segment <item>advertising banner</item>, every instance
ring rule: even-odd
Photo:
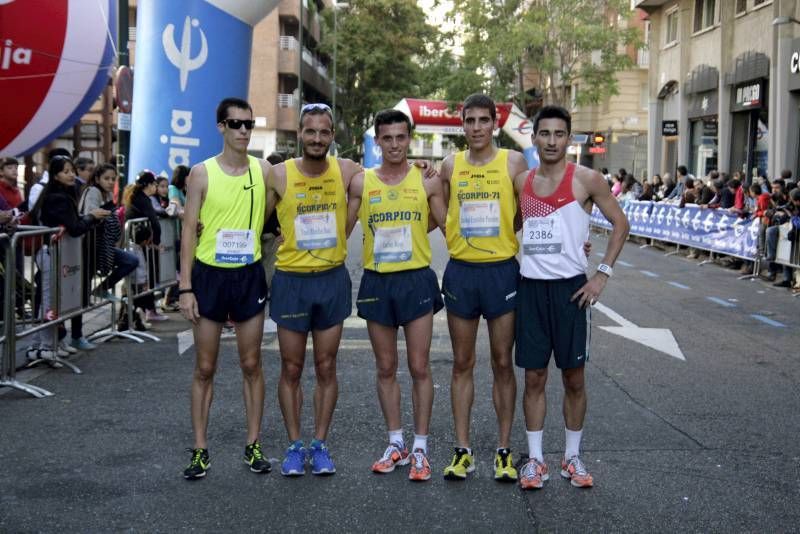
[[[274,8],[278,0],[247,2],[231,0],[190,0],[175,2],[139,0],[137,11],[137,24],[136,58],[131,125],[130,169],[133,174],[145,169],[169,176],[177,165],[190,166],[220,152],[221,146],[215,112],[220,101],[229,96],[247,100],[253,26]]]
[[[0,0],[0,101],[2,105],[2,127],[0,131],[0,154],[14,156],[31,154],[77,123],[96,100],[108,82],[111,70],[115,66],[116,14],[117,0],[97,0],[93,2],[82,0]]]
[[[696,205],[688,205],[683,208],[673,205],[650,202],[631,201],[621,204],[622,208],[628,218],[631,227],[630,234],[645,237],[753,260],[757,254],[760,221],[756,218],[752,219],[743,219],[723,209],[715,209],[701,208]],[[595,205],[590,222],[595,226],[610,230],[611,226]]]

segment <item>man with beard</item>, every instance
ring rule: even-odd
[[[325,104],[313,103],[302,107],[300,118],[300,138],[303,149],[302,157],[288,160],[274,167],[267,191],[267,218],[277,206],[278,221],[284,240],[278,249],[270,305],[270,317],[278,324],[278,338],[281,356],[281,370],[278,391],[282,414],[290,443],[281,466],[281,473],[286,476],[304,475],[307,461],[314,475],[329,475],[336,472],[326,442],[338,394],[336,358],[344,321],[351,313],[351,281],[344,263],[347,254],[345,231],[347,210],[346,193],[352,177],[362,169],[355,162],[326,155],[335,136],[331,108]],[[314,396],[315,428],[314,438],[306,448],[300,434],[300,418],[303,396],[300,382],[304,366],[308,333],[312,334],[316,381]]]
[[[595,303],[613,272],[612,267],[626,240],[629,228],[628,221],[610,192],[602,175],[588,168],[566,162],[566,151],[571,139],[571,117],[568,111],[558,106],[545,106],[534,119],[532,141],[538,151],[541,163],[537,169],[515,176],[515,188],[520,200],[520,210],[523,218],[521,263],[516,312],[516,364],[525,369],[525,388],[523,401],[530,458],[520,470],[519,482],[522,489],[539,489],[550,476],[542,452],[542,437],[546,407],[545,387],[551,353],[561,371],[564,390],[563,412],[565,421],[566,447],[561,463],[561,474],[577,487],[591,487],[594,481],[578,455],[587,403],[584,379],[584,366],[589,357],[589,306]],[[612,232],[602,261],[593,277],[586,279],[587,259],[582,246],[588,235],[590,214],[595,203],[612,225]]]

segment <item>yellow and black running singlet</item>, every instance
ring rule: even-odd
[[[466,152],[455,153],[453,170],[450,180],[450,194],[446,226],[447,230],[446,237],[449,253],[452,258],[469,262],[492,262],[504,260],[515,256],[518,251],[518,242],[514,230],[514,219],[517,207],[512,179],[508,175],[508,151],[500,148],[495,157],[489,162],[481,166],[471,165],[466,159]]]
[[[195,257],[204,264],[226,268],[237,268],[261,259],[261,247],[260,236],[264,225],[265,199],[265,189],[262,171],[259,160],[249,155],[249,170],[240,176],[230,176],[223,171],[215,157],[203,161],[208,177],[207,192],[199,213],[199,219],[204,227],[196,248]]]
[[[402,181],[395,185],[388,185],[381,181],[374,170],[366,170],[359,216],[364,236],[363,251],[363,268],[383,273],[396,272],[427,267],[431,261],[431,251],[428,235],[429,210],[427,196],[423,185],[421,171],[413,165]]]
[[[286,160],[286,191],[277,205],[277,214],[284,240],[277,252],[276,268],[291,272],[310,272],[327,270],[340,265],[344,262],[347,253],[345,231],[347,211],[345,193],[340,169],[337,158],[327,157],[328,168],[322,175],[310,178],[302,174],[297,167],[295,159]]]

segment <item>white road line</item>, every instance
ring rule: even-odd
[[[727,301],[723,299],[717,297],[707,296],[706,299],[724,307],[736,307],[736,304]]]
[[[690,287],[680,283],[672,281],[669,281],[668,284],[680,289],[688,290],[691,289]]]

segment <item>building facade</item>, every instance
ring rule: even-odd
[[[677,165],[686,165],[693,175],[702,176],[715,169],[728,173],[743,172],[748,181],[760,174],[775,178],[785,168],[798,175],[798,140],[800,136],[800,38],[800,0],[639,0],[636,5],[648,13],[650,25],[648,45],[650,50],[648,173],[673,174]]]
[[[607,168],[612,174],[622,168],[640,179],[647,171],[648,105],[648,78],[649,52],[647,48],[629,47],[626,51],[633,64],[632,68],[616,73],[618,94],[606,97],[604,101],[594,105],[584,106],[571,105],[573,120],[573,132],[587,134],[586,142],[575,144],[570,150],[582,164],[595,169]],[[617,24],[639,29],[641,35],[646,37],[648,27],[645,12],[634,10],[627,19],[619,19]],[[594,134],[600,134],[604,139],[603,143],[593,143]],[[573,87],[573,94],[578,87]],[[576,136],[579,141],[584,139]]]

